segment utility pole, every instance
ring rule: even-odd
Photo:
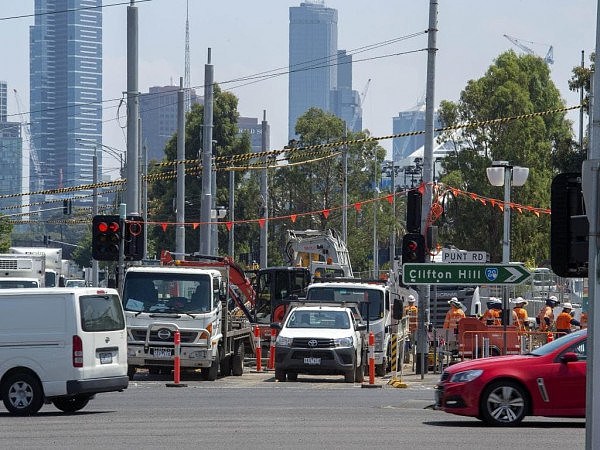
[[[178,113],[177,117],[178,121],[177,144],[177,182],[176,186],[177,190],[176,203],[176,252],[179,259],[184,259],[185,248],[185,165],[183,162],[185,158],[185,98],[183,78],[180,78],[180,88],[178,92]]]
[[[229,221],[232,223],[229,229],[228,252],[228,256],[234,259],[235,247],[235,195],[234,197],[235,189],[235,172],[231,166],[229,173],[229,203],[228,207],[229,209]],[[233,161],[231,164],[233,165]]]
[[[428,35],[428,52],[426,81],[425,137],[422,176],[425,188],[422,198],[421,221],[421,234],[426,236],[427,226],[427,219],[432,203],[432,166],[434,137],[435,69],[437,26],[438,0],[430,0]],[[427,324],[429,319],[430,303],[430,285],[423,285],[419,290],[418,322],[417,337],[417,363],[422,380],[427,369],[428,347]],[[426,254],[426,263],[430,258]]]
[[[212,164],[212,142],[213,120],[213,86],[214,68],[211,62],[211,49],[208,47],[208,58],[205,67],[204,108],[203,137],[202,162],[202,189],[200,226],[199,247],[200,254],[209,255],[211,251],[211,232],[212,186],[211,180]]]
[[[264,168],[261,172],[261,186],[262,212],[261,216],[264,220],[264,224],[260,231],[260,268],[264,268],[268,267],[268,223],[269,213],[268,206],[269,202],[268,193],[268,157],[263,155]],[[266,110],[263,110],[263,119],[261,125],[262,136],[261,147],[262,153],[266,152],[268,147],[267,132],[268,127],[266,119]]]
[[[94,216],[98,215],[98,187],[97,189],[98,181],[98,169],[97,148],[97,144],[94,148],[93,160],[93,196],[92,215]],[[97,287],[99,284],[99,261],[95,259],[92,259],[92,286]]]
[[[130,0],[130,5],[127,9],[127,183],[126,200],[127,210],[134,214],[139,213],[139,196],[138,192],[139,180],[139,162],[138,158],[139,148],[138,123],[139,113],[138,72],[138,10],[134,5],[136,0]]]
[[[344,144],[342,151],[343,191],[343,196],[342,201],[343,205],[342,214],[342,238],[345,244],[348,244],[347,240],[348,236],[347,237],[348,229],[347,231],[348,221],[348,192],[347,188],[348,180],[348,148],[347,144]],[[347,127],[344,134],[344,140],[347,140]]]

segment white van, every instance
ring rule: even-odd
[[[84,408],[96,393],[124,390],[128,386],[127,367],[127,339],[124,315],[119,295],[115,289],[95,288],[40,288],[36,289],[10,289],[0,290],[0,395],[7,410],[14,415],[29,415],[37,413],[44,403],[52,403],[63,412],[74,412]]]

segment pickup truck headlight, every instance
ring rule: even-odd
[[[336,347],[352,347],[353,345],[353,339],[350,337],[344,337],[340,338],[336,338],[334,342]]]
[[[290,347],[292,344],[293,339],[291,338],[280,335],[278,335],[276,341],[276,346],[283,347]]]
[[[483,370],[469,370],[456,373],[450,378],[450,382],[454,382],[458,383],[463,382],[468,382],[472,381],[478,377],[483,373]]]

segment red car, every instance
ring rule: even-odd
[[[476,417],[491,425],[500,426],[510,426],[520,423],[525,416],[585,417],[586,383],[586,348],[587,330],[584,329],[561,337],[538,348],[527,354],[484,358],[461,362],[445,369],[435,389],[436,408],[453,414]]]

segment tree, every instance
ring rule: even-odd
[[[444,160],[445,175],[441,181],[447,185],[490,198],[503,199],[503,187],[492,187],[486,178],[486,169],[494,161],[508,161],[512,164],[530,168],[529,177],[524,186],[512,188],[511,202],[548,208],[550,200],[550,182],[558,170],[556,154],[573,146],[571,124],[563,112],[473,127],[460,128],[457,132],[443,132],[441,139],[453,138],[458,151]],[[440,115],[445,127],[564,108],[559,92],[551,80],[548,67],[541,58],[530,55],[517,56],[512,50],[500,55],[481,79],[469,81],[457,102],[441,102]],[[489,251],[492,261],[500,261],[502,252],[502,211],[461,195],[456,201],[453,224],[442,228],[441,240],[464,249]],[[511,232],[511,259],[538,264],[549,258],[549,216],[539,216],[513,209]]]
[[[7,217],[0,216],[0,253],[4,252],[4,253],[8,252],[9,248],[11,245],[11,235],[13,228],[12,224]]]

